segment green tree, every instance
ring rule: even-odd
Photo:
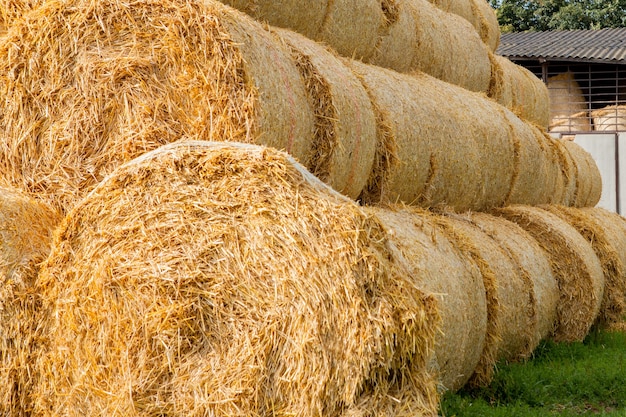
[[[492,6],[496,9],[499,23],[503,32],[585,29],[593,29],[626,27],[626,0],[489,0]]]

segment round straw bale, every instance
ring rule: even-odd
[[[382,227],[357,204],[324,185],[285,153],[255,145],[181,140],[150,152],[117,168],[72,209],[56,233],[51,255],[43,265],[37,285],[46,313],[44,347],[36,368],[46,375],[37,386],[36,406],[41,415],[230,415],[234,416],[291,415],[306,416],[335,415],[366,402],[372,415],[405,407],[419,414],[436,415],[436,383],[425,371],[437,328],[436,299],[419,289],[394,255]]]
[[[495,51],[500,42],[500,30],[495,12],[487,2],[483,0],[428,0],[442,10],[461,17],[470,23],[475,31],[479,34],[483,42],[488,46],[491,51]]]
[[[588,111],[583,111],[568,115],[561,115],[553,117],[550,122],[549,129],[550,132],[559,133],[567,133],[571,134],[581,132],[589,132],[593,130],[590,120],[590,116]],[[575,135],[566,135],[569,137],[573,137]]]
[[[432,366],[438,373],[440,382],[445,389],[455,391],[465,385],[474,372],[483,353],[487,328],[487,303],[485,289],[480,271],[475,264],[468,259],[442,231],[433,220],[434,215],[427,211],[415,208],[392,208],[368,207],[367,209],[382,223],[391,241],[400,253],[395,257],[405,260],[413,278],[419,287],[439,297],[439,309],[441,317],[441,332],[436,338]]]
[[[381,0],[334,0],[328,2],[326,17],[315,39],[332,46],[340,55],[360,60],[366,60],[374,53],[380,34],[384,31],[387,24],[387,20],[381,4]]]
[[[528,296],[529,304],[519,311],[529,314],[526,318],[528,327],[510,341],[518,341],[518,350],[500,350],[498,358],[512,360],[527,358],[540,342],[553,334],[557,318],[557,306],[559,302],[559,291],[557,281],[553,274],[548,257],[533,237],[518,225],[503,218],[484,213],[475,212],[467,214],[465,218],[494,240],[509,257],[517,267],[520,275],[519,279],[523,279],[530,294]]]
[[[598,167],[592,155],[575,142],[566,140],[561,140],[560,144],[566,149],[570,156],[574,165],[576,174],[576,192],[572,199],[573,203],[572,206],[579,207],[593,207],[599,202],[602,192],[602,178]]]
[[[362,196],[363,200],[369,203],[398,200],[426,207],[441,204],[449,205],[460,211],[501,205],[509,194],[514,172],[515,150],[509,127],[500,111],[501,107],[483,96],[434,78],[422,73],[410,76],[353,61],[351,65],[360,76],[379,114],[379,135],[394,144],[390,147],[381,147],[381,150],[394,149],[398,162],[389,166],[387,171],[373,170],[371,179]]]
[[[52,233],[60,219],[59,214],[50,207],[15,189],[0,188],[0,371],[0,416],[27,416],[32,408],[31,392],[33,375],[32,368],[34,347],[38,342],[36,320],[39,302],[38,295],[32,288],[39,270],[39,265],[49,254],[52,241]]]
[[[463,215],[448,213],[444,216],[437,217],[435,221],[449,238],[468,259],[476,264],[481,272],[486,292],[488,320],[485,344],[480,361],[469,383],[474,386],[484,386],[490,383],[498,360],[516,360],[527,357],[531,353],[532,343],[532,332],[536,326],[535,303],[533,285],[529,276],[523,273],[505,250],[485,232],[471,222],[471,213]]]
[[[578,113],[588,111],[588,106],[581,88],[576,80],[573,72],[568,71],[564,73],[549,77],[546,83],[549,95],[550,109],[550,119],[563,118]]]
[[[266,30],[247,16],[216,1],[170,1],[140,0],[131,4],[110,0],[97,1],[72,0],[46,3],[15,25],[0,46],[0,79],[3,97],[12,97],[0,103],[0,133],[4,139],[0,148],[0,166],[4,175],[17,186],[49,196],[60,207],[71,205],[118,165],[185,134],[202,139],[259,143],[288,151],[304,163],[310,155],[314,127],[313,112],[308,102],[304,83],[287,50]],[[73,30],[67,30],[69,21]]]
[[[304,8],[302,2],[297,0],[284,1],[236,0],[222,0],[222,2],[240,10],[260,21],[266,22],[274,26],[291,29],[312,39],[316,37],[322,25],[328,9],[329,0],[322,1],[308,2]]]
[[[470,24],[464,19],[456,15],[444,12],[433,6],[425,0],[414,0],[406,4],[407,12],[413,14],[417,32],[417,42],[413,47],[413,51],[406,51],[415,57],[411,68],[423,71],[439,79],[475,92],[487,92],[490,83],[491,73],[491,67],[488,49]]]
[[[558,316],[557,324],[553,337],[557,341],[580,341],[585,338],[598,316],[603,296],[605,281],[601,264],[589,242],[579,234],[577,230],[557,216],[541,208],[528,206],[511,206],[496,210],[496,213],[516,223],[532,235],[549,257],[553,273],[557,280],[560,292],[560,301],[557,312]]]
[[[488,96],[513,111],[522,118],[536,124],[544,129],[548,127],[550,121],[549,94],[545,84],[529,70],[512,62],[507,57],[491,54],[492,77],[488,92]]]
[[[626,130],[626,106],[622,105],[615,106],[608,106],[601,109],[592,111],[591,116],[593,119],[593,130],[600,131],[622,131]]]
[[[476,28],[481,38],[493,53],[498,48],[500,41],[500,35],[501,35],[499,23],[497,18],[496,11],[491,6],[489,2],[485,0],[472,0],[471,3],[476,17],[474,25]]]
[[[373,166],[377,140],[376,116],[367,93],[359,80],[343,61],[321,45],[297,33],[283,29],[273,30],[292,49],[292,55],[305,80],[310,101],[316,117],[316,128],[312,155],[307,164],[308,169],[321,180],[340,192],[352,198],[357,198],[366,184]]]
[[[606,327],[622,321],[625,309],[626,279],[626,235],[620,224],[624,223],[623,218],[616,213],[613,213],[601,208],[576,208],[553,205],[542,206],[542,208],[560,217],[576,229],[582,236],[588,240],[601,263],[605,280],[604,295],[598,319],[599,324]]]

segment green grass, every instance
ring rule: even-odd
[[[492,383],[487,387],[471,391],[463,390],[456,393],[447,393],[442,399],[440,414],[447,417],[480,416],[489,417],[494,416],[513,417],[566,416],[592,415],[597,416],[626,416],[626,333],[601,331],[592,333],[582,343],[563,343],[543,342],[535,351],[532,358],[524,363],[500,364]]]

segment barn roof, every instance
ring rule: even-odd
[[[584,30],[507,33],[501,35],[501,41],[496,53],[514,60],[532,59],[552,61],[600,62],[626,65],[626,28],[618,28],[614,29]]]

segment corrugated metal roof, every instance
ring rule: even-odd
[[[548,60],[572,60],[588,62],[626,63],[626,28],[618,28],[614,29],[582,30],[535,32],[525,32],[501,34],[500,45],[495,53],[513,59],[531,58],[536,59],[544,58]]]

